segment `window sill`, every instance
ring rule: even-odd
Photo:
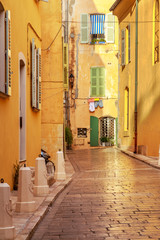
[[[88,44],[93,45],[103,45],[107,43],[105,42],[95,42],[93,43],[91,42]]]
[[[0,91],[0,97],[3,98],[8,98],[10,96],[5,93]]]

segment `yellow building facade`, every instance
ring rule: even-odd
[[[109,8],[115,2],[111,0],[107,1],[101,0],[103,1],[94,0],[90,1],[80,0],[75,1],[70,0],[68,5],[69,41],[69,98],[70,102],[69,106],[70,112],[68,119],[73,135],[73,148],[88,148],[94,146],[98,146],[102,144],[102,136],[113,141],[116,145],[116,127],[118,91],[118,27],[117,18],[110,13]]]
[[[136,151],[145,155],[154,156],[158,156],[159,150],[160,129],[159,126],[160,112],[159,108],[160,100],[160,95],[159,91],[160,85],[159,77],[160,73],[159,52],[159,1],[155,0],[137,1],[137,8],[136,5],[136,1],[120,0],[122,1],[115,1],[110,10],[119,18],[120,30],[119,38],[120,36],[119,57],[119,72],[120,76],[119,87],[119,147],[135,151],[135,110],[137,106],[137,147]],[[138,24],[136,24],[136,15],[138,18]],[[136,42],[138,43],[136,52]],[[136,25],[138,29],[136,32]],[[137,36],[138,41],[135,40]]]
[[[2,0],[0,3],[0,33],[1,38],[0,45],[0,124],[0,130],[1,134],[0,143],[0,177],[4,179],[9,184],[13,187],[13,179],[14,169],[13,165],[20,162],[25,162],[29,166],[34,166],[35,159],[40,152],[41,146],[41,87],[41,73],[40,69],[41,63],[41,18],[39,8],[39,2],[34,0],[20,1]]]
[[[42,149],[48,152],[52,159],[56,164],[56,153],[60,148],[63,152],[64,127],[63,126],[63,70],[63,54],[62,50],[63,46],[63,41],[62,34],[63,30],[62,19],[62,10],[61,1],[49,0],[46,4],[41,2],[42,31],[42,111],[41,130],[42,136],[41,141]]]

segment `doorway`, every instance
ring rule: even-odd
[[[102,117],[100,120],[100,137],[107,137],[108,139],[112,139],[115,143],[116,137],[116,122],[115,118],[111,117]]]
[[[99,124],[99,119],[97,117],[91,116],[90,117],[90,146],[98,146],[99,144],[98,138],[99,134],[98,128]]]
[[[20,161],[25,161],[26,159],[26,68],[24,60],[20,59],[19,62],[19,77],[20,75],[19,84],[20,88],[18,89],[20,90],[19,97],[20,97],[19,102],[19,120],[20,138]]]

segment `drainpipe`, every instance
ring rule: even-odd
[[[78,37],[76,41],[76,46],[77,50],[76,55],[76,85],[75,98],[78,98],[78,56],[79,50],[78,45],[79,47],[80,34],[78,34]]]
[[[136,0],[136,25],[135,40],[135,138],[134,153],[137,153],[137,92],[138,88],[137,90],[138,82],[138,0]]]

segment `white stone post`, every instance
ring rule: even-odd
[[[3,183],[3,180],[1,180],[0,187],[0,240],[10,239],[14,239],[15,235],[15,228],[12,223],[11,205],[10,196],[10,187],[7,183]]]
[[[56,170],[55,177],[57,180],[65,180],[66,178],[65,165],[63,153],[60,149],[57,153],[57,166]]]
[[[49,192],[49,187],[47,183],[47,172],[44,158],[40,157],[38,158],[36,158],[35,173],[35,182],[34,191],[33,191],[35,196],[46,196]]]
[[[19,175],[18,192],[18,196],[16,204],[16,212],[33,212],[35,209],[35,201],[33,201],[32,185],[31,178],[31,169],[28,167],[21,167],[19,171]]]

